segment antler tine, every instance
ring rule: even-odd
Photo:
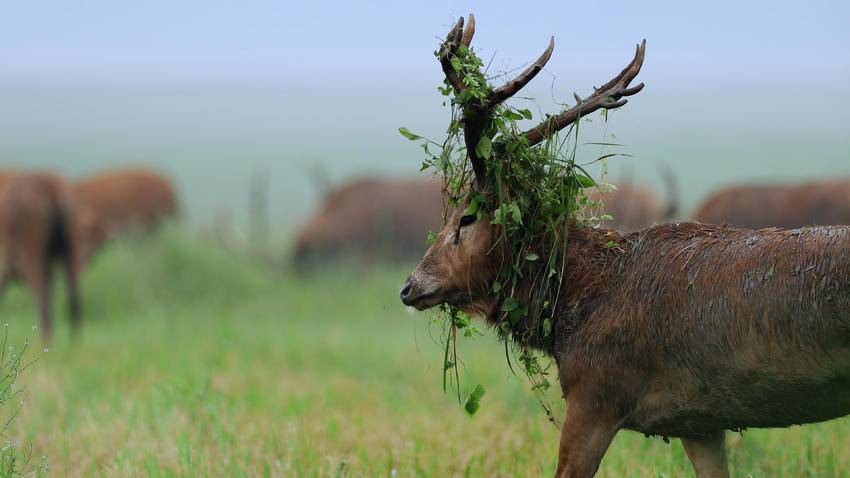
[[[626,97],[631,96],[641,91],[644,86],[643,82],[630,88],[629,83],[638,75],[644,61],[646,40],[644,39],[637,47],[633,60],[613,79],[601,87],[594,89],[594,93],[582,100],[577,99],[577,105],[555,116],[551,116],[537,126],[523,133],[527,140],[529,146],[533,146],[582,117],[587,115],[599,109],[615,109],[627,103]]]
[[[451,64],[451,57],[455,54],[460,43],[463,30],[464,20],[462,16],[449,32],[445,40],[441,46],[440,51],[439,59],[446,78],[458,94],[462,91],[464,86],[459,72],[456,72]]]
[[[475,32],[475,19],[474,14],[470,13],[465,27],[461,39],[460,44],[466,47],[469,47]]]
[[[646,39],[644,39],[641,44],[637,45],[635,55],[632,61],[613,79],[598,89],[600,91],[605,91],[609,90],[621,82],[623,86],[627,86],[636,77],[642,66],[644,59]]]
[[[493,107],[509,98],[515,94],[533,79],[543,68],[550,58],[554,48],[554,36],[552,36],[546,49],[538,59],[524,71],[515,78],[504,85],[493,91],[488,95],[487,102],[487,108]]]

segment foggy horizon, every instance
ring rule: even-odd
[[[290,227],[308,214],[321,193],[310,181],[310,171],[325,170],[331,185],[359,176],[414,176],[422,158],[420,148],[397,135],[399,126],[439,139],[450,117],[436,89],[444,78],[432,53],[457,17],[473,11],[478,21],[474,45],[493,73],[519,69],[538,56],[552,34],[557,44],[547,68],[523,92],[536,119],[610,78],[631,58],[635,43],[647,38],[647,60],[638,79],[648,86],[624,108],[612,113],[609,129],[634,157],[612,160],[612,180],[635,177],[661,193],[658,167],[670,167],[679,180],[686,210],[715,188],[731,182],[798,181],[850,173],[847,109],[835,107],[836,93],[850,81],[850,30],[844,27],[850,6],[839,2],[796,4],[722,2],[709,5],[617,4],[613,2],[527,6],[519,14],[506,2],[424,3],[400,7],[381,4],[333,5],[329,3],[213,2],[119,4],[98,0],[77,7],[54,2],[10,5],[0,24],[0,165],[58,169],[73,177],[124,164],[147,164],[171,174],[180,185],[190,218],[206,221],[216,209],[243,210],[251,173],[265,171],[270,177],[273,216]],[[581,141],[597,141],[599,130],[587,129]]]

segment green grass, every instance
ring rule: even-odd
[[[444,394],[440,388],[442,354],[426,315],[406,312],[395,297],[406,270],[343,270],[304,280],[233,257],[181,231],[169,231],[154,240],[115,244],[98,257],[84,279],[85,320],[83,334],[76,343],[70,342],[61,299],[57,305],[58,327],[50,352],[19,379],[26,388],[26,405],[12,428],[16,437],[33,445],[34,457],[45,456],[54,476],[551,476],[554,470],[558,435],[523,383],[506,369],[503,350],[491,335],[460,343],[466,366],[465,388],[480,383],[488,390],[476,417],[467,417],[453,394]],[[732,476],[848,476],[850,451],[845,438],[845,419],[787,430],[753,431],[730,437]],[[606,455],[599,476],[689,476],[691,471],[680,444],[622,432]],[[0,312],[18,341],[30,334],[35,315],[28,292],[16,286],[3,299]]]

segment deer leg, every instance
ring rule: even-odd
[[[73,256],[66,259],[65,268],[68,297],[68,302],[71,331],[72,337],[78,337],[81,320],[81,303],[79,289],[79,268],[76,258]]]
[[[41,331],[41,337],[45,343],[49,343],[52,335],[52,306],[51,302],[52,292],[51,276],[50,272],[49,265],[37,260],[30,260],[23,266],[23,272],[24,280],[33,293],[37,304],[40,321]]]
[[[595,474],[602,458],[619,428],[619,421],[611,418],[602,413],[595,412],[586,407],[581,401],[571,398],[568,405],[567,414],[561,431],[561,435],[556,478],[589,478]]]
[[[692,463],[697,478],[728,478],[729,474],[725,446],[725,432],[721,430],[712,434],[705,438],[696,439],[688,438],[682,438],[682,442],[687,455]]]
[[[10,283],[11,275],[8,271],[0,271],[0,300],[4,296],[7,289]]]

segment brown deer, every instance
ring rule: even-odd
[[[318,212],[306,223],[297,236],[293,257],[294,263],[299,271],[306,272],[313,266],[345,258],[368,262],[380,259],[391,259],[415,260],[426,250],[425,238],[429,231],[437,231],[440,225],[439,220],[443,205],[441,181],[429,179],[363,179],[349,182],[333,190],[326,195]]]
[[[94,208],[111,233],[119,233],[128,229],[141,228],[147,231],[154,231],[164,219],[176,215],[178,208],[176,194],[170,180],[155,172],[143,169],[121,169],[106,172],[84,179],[73,184],[73,193],[78,201]]]
[[[35,296],[39,312],[41,335],[45,342],[50,341],[52,330],[52,280],[53,266],[58,262],[64,267],[67,284],[69,312],[73,334],[78,332],[80,321],[79,270],[74,248],[73,211],[68,190],[63,180],[54,175],[45,173],[22,173],[13,176],[8,180],[0,193],[0,292],[12,279],[19,278],[30,288]]]
[[[699,206],[692,219],[703,223],[718,224],[726,224],[736,227],[755,229],[769,227],[792,228],[816,225],[850,225],[850,180],[812,182],[793,185],[744,185],[728,187],[713,194]]]
[[[567,409],[562,429],[556,477],[592,477],[614,436],[621,428],[656,436],[681,438],[698,477],[728,477],[724,439],[725,430],[786,426],[827,420],[850,413],[850,227],[832,227],[752,231],[689,223],[665,224],[626,234],[574,224],[569,225],[563,280],[551,331],[547,334],[536,319],[525,316],[511,327],[515,339],[554,357]],[[506,320],[491,286],[503,264],[509,264],[514,253],[500,238],[500,226],[465,214],[465,203],[447,212],[442,231],[401,289],[402,302],[421,310],[449,303],[498,327]],[[554,132],[599,108],[617,108],[643,86],[628,87],[643,63],[645,44],[641,44],[633,61],[619,75],[573,107],[522,133],[532,147]],[[545,54],[518,78],[494,90],[484,108],[465,110],[463,120],[465,142],[474,145],[482,133],[479,127],[495,105],[514,94],[540,70],[552,51],[551,43]],[[471,15],[465,29],[461,18],[442,46],[440,59],[449,84],[459,93],[465,85],[448,62],[460,44],[469,45],[475,27]],[[484,193],[494,186],[483,160],[467,145],[467,153],[476,177],[470,187]],[[532,294],[531,284],[513,294],[523,301]]]
[[[96,175],[73,184],[72,193],[81,213],[80,240],[81,255],[86,262],[104,241],[126,232],[139,230],[151,234],[164,220],[177,214],[178,206],[176,194],[170,181],[161,175],[144,169],[118,169]]]
[[[585,195],[593,202],[601,201],[604,205],[604,212],[613,218],[609,221],[604,221],[603,226],[615,229],[622,232],[628,232],[647,227],[653,224],[670,220],[676,213],[678,209],[678,202],[673,192],[669,194],[668,202],[662,206],[659,205],[651,191],[643,185],[631,183],[617,184],[615,190],[601,194],[598,188],[586,188]]]

